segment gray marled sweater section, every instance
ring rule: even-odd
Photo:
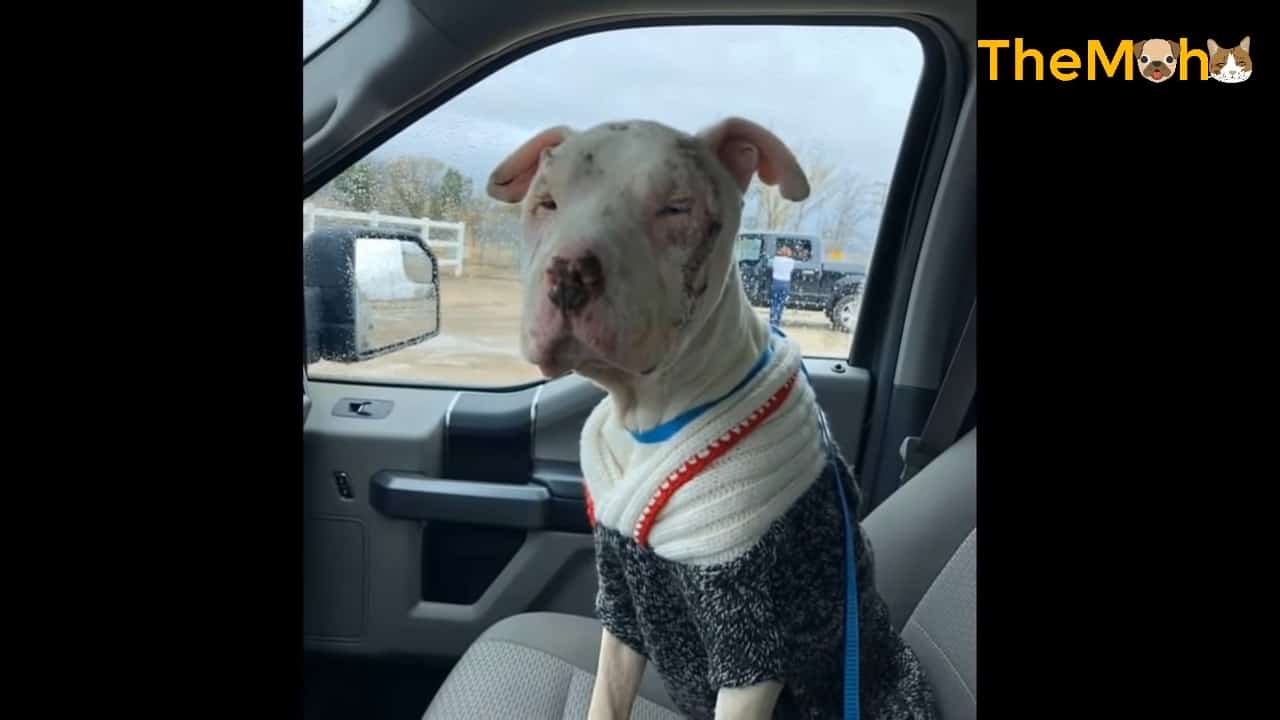
[[[743,687],[775,678],[785,684],[774,718],[838,718],[842,716],[845,576],[844,528],[835,481],[843,482],[855,518],[859,492],[843,459],[835,454],[826,471],[747,553],[727,563],[701,567],[667,561],[613,529],[596,525],[595,540],[599,585],[595,608],[605,628],[656,666],[678,708],[690,719],[712,719],[719,687]],[[930,720],[936,717],[933,696],[917,657],[892,628],[886,604],[874,589],[872,548],[859,525],[855,541],[859,602],[861,717],[867,720]]]

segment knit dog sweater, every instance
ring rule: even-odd
[[[633,435],[621,426],[608,397],[595,408],[584,426],[581,448],[588,512],[593,528],[599,586],[595,607],[604,628],[654,665],[682,714],[695,720],[712,718],[720,687],[745,687],[773,679],[783,683],[774,718],[838,718],[842,715],[845,586],[844,525],[837,483],[844,483],[850,517],[857,517],[860,495],[851,471],[829,434],[802,368],[802,353],[789,339],[773,336],[768,349],[742,385],[661,440]],[[868,720],[922,720],[936,718],[933,696],[917,657],[892,628],[886,604],[876,592],[870,544],[859,524],[854,540],[858,602],[860,716]]]

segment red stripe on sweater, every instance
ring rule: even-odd
[[[648,546],[648,537],[657,516],[675,493],[712,463],[726,453],[758,427],[784,403],[795,384],[798,374],[794,372],[787,382],[746,418],[708,446],[690,457],[668,476],[649,501],[634,529],[633,538],[641,546]]]

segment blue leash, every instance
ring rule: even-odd
[[[851,519],[840,472],[835,472],[836,482],[840,497],[840,502],[845,529],[845,553],[849,567],[846,580],[844,679],[844,720],[856,720],[859,716],[859,659],[856,569],[853,541],[855,530]]]
[[[856,564],[853,539],[856,531],[849,514],[849,509],[841,474],[835,466],[835,459],[831,445],[834,441],[830,435],[823,413],[819,407],[819,423],[837,487],[845,530],[845,555],[849,568],[846,576],[845,607],[845,640],[843,696],[843,720],[857,720],[860,716],[859,689],[859,659],[858,610],[856,576]],[[808,381],[809,375],[802,359],[801,369]],[[781,337],[787,337],[775,325],[772,330]]]

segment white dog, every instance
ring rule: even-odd
[[[857,632],[859,702],[864,718],[933,718],[933,699],[916,657],[891,628],[886,606],[875,592],[870,548],[862,532],[845,533],[860,498],[848,467],[831,442],[795,343],[772,332],[748,304],[732,254],[745,192],[754,176],[796,202],[808,196],[808,182],[791,151],[773,134],[748,120],[729,118],[694,136],[646,120],[606,123],[581,133],[564,127],[549,128],[520,145],[491,175],[487,192],[505,202],[523,202],[523,354],[548,377],[577,371],[609,392],[584,425],[581,445],[588,513],[594,531],[600,588],[595,605],[604,628],[590,718],[628,718],[646,663],[652,661],[683,714],[695,718],[841,717],[846,632]],[[847,540],[856,560],[857,623],[846,628]]]

